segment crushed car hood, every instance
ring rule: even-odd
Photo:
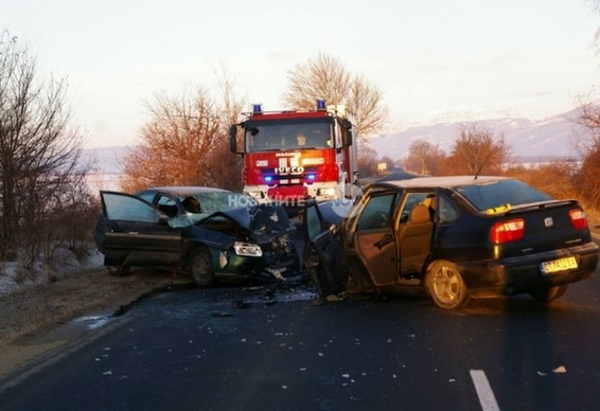
[[[295,231],[295,226],[290,222],[285,210],[279,206],[260,205],[251,207],[237,208],[218,212],[213,214],[206,219],[220,215],[224,216],[234,221],[243,228],[248,230],[253,240],[260,244],[268,243],[284,234]]]

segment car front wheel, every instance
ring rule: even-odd
[[[460,308],[466,305],[470,300],[467,289],[457,266],[448,261],[440,260],[432,263],[429,268],[426,275],[426,285],[428,292],[437,306],[441,308],[451,310]]]
[[[205,247],[198,247],[191,251],[189,263],[191,274],[196,284],[200,286],[207,286],[212,285],[215,281],[215,276],[212,264],[212,256],[209,250]]]
[[[566,284],[558,286],[539,288],[530,291],[529,293],[536,301],[543,302],[549,302],[559,298],[565,293],[568,287]]]

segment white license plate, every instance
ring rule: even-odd
[[[541,263],[541,269],[544,274],[549,274],[578,268],[577,263],[575,257],[569,257],[547,262]]]

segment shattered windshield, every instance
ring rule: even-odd
[[[289,120],[256,121],[247,123],[245,139],[247,152],[279,151],[283,150],[312,148],[316,149],[331,148],[335,145],[334,140],[332,122],[330,118],[325,117],[314,119],[297,119],[293,122]]]
[[[552,200],[551,197],[518,180],[510,179],[474,185],[466,185],[455,189],[460,193],[476,208],[480,211],[484,211],[489,213],[505,211],[514,206],[532,203]]]
[[[240,193],[224,192],[208,192],[204,193],[194,193],[181,196],[180,200],[187,212],[169,220],[168,224],[173,228],[180,228],[190,226],[195,224],[209,216],[217,212],[256,205],[256,201]]]

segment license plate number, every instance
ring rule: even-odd
[[[554,273],[578,268],[577,263],[575,257],[569,257],[547,262],[541,263],[541,269],[542,273],[546,274],[550,274]]]

